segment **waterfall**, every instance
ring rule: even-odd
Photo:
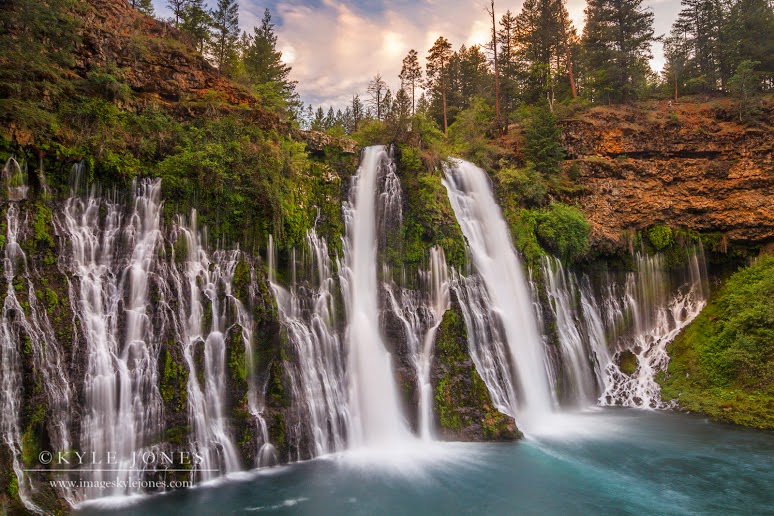
[[[443,249],[435,245],[430,251],[427,269],[419,271],[421,291],[398,287],[392,282],[385,282],[384,287],[391,310],[400,321],[403,326],[407,341],[407,348],[410,353],[417,377],[417,386],[419,394],[419,433],[422,439],[429,440],[433,439],[433,393],[430,381],[430,375],[435,337],[444,315],[450,304],[450,288],[449,273]]]
[[[575,275],[565,269],[558,259],[551,257],[544,257],[542,261],[542,271],[550,307],[556,319],[556,327],[562,365],[563,380],[561,380],[561,390],[563,399],[577,406],[584,406],[594,403],[598,396],[598,377],[592,365],[605,358],[594,355],[598,349],[604,346],[604,341],[599,342],[598,327],[587,328],[588,323],[594,324],[594,307],[580,290]],[[591,338],[596,339],[592,345]]]
[[[376,230],[388,221],[387,216],[377,217],[393,212],[400,203],[396,198],[394,187],[397,183],[393,165],[384,146],[375,146],[364,149],[361,164],[353,181],[349,202],[343,209],[347,235],[344,241],[345,265],[340,268],[340,279],[347,309],[348,324],[346,334],[348,357],[349,404],[351,412],[350,443],[355,446],[389,444],[406,438],[409,434],[402,415],[393,370],[392,357],[385,347],[379,328],[379,289],[377,281],[378,239],[385,232]],[[388,186],[379,192],[380,182]]]
[[[491,303],[488,309],[498,313],[511,359],[515,369],[518,400],[518,408],[511,397],[509,413],[516,415],[519,420],[528,423],[550,412],[553,404],[544,359],[544,347],[538,329],[532,302],[518,256],[513,246],[507,225],[493,196],[488,178],[483,170],[470,163],[460,160],[453,160],[445,169],[445,185],[454,212],[468,243],[473,262],[482,279]]]
[[[226,388],[226,342],[225,338],[227,306],[222,306],[218,290],[225,289],[229,294],[239,252],[226,253],[222,251],[216,252],[211,259],[204,247],[202,236],[197,229],[196,212],[192,212],[190,225],[186,226],[181,219],[176,226],[176,239],[183,239],[185,256],[174,258],[184,263],[182,277],[178,274],[176,279],[178,299],[187,301],[181,304],[179,318],[183,322],[183,351],[189,370],[187,389],[189,414],[196,446],[203,460],[198,466],[202,479],[206,480],[222,474],[239,470],[239,463],[235,447],[227,429],[227,420],[225,412]],[[203,355],[203,367],[197,357]],[[202,374],[202,382],[196,377]]]
[[[660,397],[660,388],[655,379],[656,373],[666,370],[669,360],[666,349],[668,344],[699,314],[705,305],[709,289],[703,250],[701,242],[688,248],[688,260],[680,279],[672,279],[661,255],[649,256],[639,252],[635,254],[635,272],[627,274],[624,290],[620,300],[615,288],[608,289],[608,298],[604,304],[608,310],[607,319],[610,323],[614,337],[612,348],[615,354],[606,368],[605,390],[600,398],[600,404],[639,407],[661,408],[665,406]],[[631,352],[636,359],[636,368],[632,375],[621,370],[615,359],[620,358],[624,352]],[[633,320],[631,332],[613,332],[625,325],[626,320]]]
[[[26,272],[26,257],[18,243],[20,221],[18,207],[13,204],[8,207],[6,215],[7,229],[3,259],[3,266],[7,287],[0,323],[0,388],[0,429],[3,441],[11,452],[13,474],[16,480],[20,499],[28,510],[38,513],[43,513],[30,499],[31,485],[27,480],[22,462],[22,434],[20,426],[22,382],[21,352],[30,352],[29,348],[37,335],[31,332],[24,314],[24,309],[16,295],[14,281],[17,276]]]
[[[345,357],[335,325],[337,318],[334,295],[335,281],[327,243],[311,229],[306,236],[305,282],[298,283],[293,259],[293,276],[290,291],[274,282],[271,283],[280,312],[283,325],[287,328],[289,340],[294,347],[298,361],[294,384],[295,398],[303,402],[313,442],[315,456],[342,450],[345,446],[348,411],[345,387]],[[269,250],[269,263],[273,266],[273,244]]]
[[[100,457],[115,454],[119,479],[138,478],[139,471],[129,469],[132,462],[132,453],[141,449],[152,438],[161,434],[161,404],[156,367],[158,352],[152,326],[146,314],[148,303],[148,278],[155,262],[160,235],[160,181],[145,180],[134,187],[134,208],[123,232],[123,241],[132,252],[127,263],[114,250],[120,242],[122,215],[117,203],[99,200],[94,190],[85,200],[73,194],[64,205],[64,229],[70,242],[72,255],[72,276],[78,278],[79,290],[72,293],[71,305],[75,307],[88,348],[88,359],[84,384],[85,410],[82,423],[81,446]],[[97,471],[97,480],[116,479],[115,471]],[[100,209],[105,210],[104,225],[100,225]],[[90,494],[106,494],[93,489]]]
[[[28,194],[29,188],[27,184],[27,172],[19,164],[14,157],[10,157],[6,162],[2,170],[2,177],[6,191],[9,200],[13,201],[17,201],[26,199]]]

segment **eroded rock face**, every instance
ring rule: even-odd
[[[761,107],[762,121],[757,126],[743,125],[734,116],[732,104],[679,104],[671,106],[664,102],[626,107],[596,108],[563,123],[562,141],[570,159],[565,164],[565,170],[586,188],[575,199],[592,224],[592,241],[597,247],[619,249],[629,245],[630,238],[637,231],[655,224],[662,224],[702,232],[721,233],[728,241],[747,244],[761,244],[774,239],[774,142],[771,125],[774,115],[774,105]]]

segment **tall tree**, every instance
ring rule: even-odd
[[[517,81],[516,50],[517,44],[516,37],[516,18],[509,9],[501,18],[499,22],[499,29],[497,34],[497,38],[500,51],[499,55],[500,73],[500,87],[502,103],[502,108],[506,119],[504,123],[506,130],[508,123],[507,116],[515,108],[515,100],[518,92]]]
[[[500,88],[498,56],[497,47],[498,49],[497,27],[494,4],[494,0],[490,0],[490,6],[487,11],[491,18],[492,24],[492,37],[489,45],[493,54],[495,97],[495,123],[500,131],[502,130],[500,111]]]
[[[559,79],[563,80],[569,69],[567,65],[567,46],[575,31],[562,0],[525,0],[521,11],[516,19],[516,38],[518,42],[517,56],[523,77],[524,89],[524,99],[532,104],[546,97],[551,104],[555,97]]]
[[[724,41],[728,48],[728,58],[729,62],[724,73],[728,74],[735,73],[736,69],[745,61],[752,61],[757,62],[754,69],[766,78],[768,88],[774,88],[774,4],[769,0],[736,0],[732,5],[729,16],[729,21],[724,31]]]
[[[426,72],[428,88],[436,94],[440,95],[442,100],[443,120],[444,133],[448,135],[447,96],[448,79],[446,75],[446,69],[452,56],[452,47],[448,40],[442,36],[436,40],[434,44],[428,52],[427,61],[427,68]]]
[[[178,26],[181,19],[188,0],[168,0],[166,5],[172,12],[174,19],[174,23],[176,28],[180,27]]]
[[[651,44],[654,40],[653,13],[642,7],[642,0],[589,0],[585,11],[586,23],[583,34],[582,45],[586,59],[587,75],[590,79],[593,100],[628,101],[636,98],[639,89],[644,83],[649,67],[648,60],[651,56]]]
[[[274,25],[271,21],[271,12],[266,9],[260,26],[255,27],[253,35],[248,38],[247,44],[243,52],[243,62],[248,83],[259,87],[264,94],[278,96],[288,101],[295,99],[295,82],[289,79],[291,68],[282,61],[282,53],[276,48],[277,42],[277,36],[274,31]]]
[[[403,60],[402,67],[399,77],[401,81],[401,88],[411,92],[412,115],[415,114],[415,97],[416,87],[421,84],[422,76],[422,70],[419,62],[417,50],[411,49],[408,54]]]
[[[387,85],[379,73],[377,73],[369,83],[367,89],[369,96],[369,105],[374,108],[377,120],[382,120],[384,115],[384,99],[387,88]]]
[[[219,75],[222,73],[228,73],[232,70],[237,58],[237,42],[239,38],[239,25],[238,4],[237,0],[218,0],[216,8],[209,13],[212,19],[213,35],[211,43],[212,52]]]
[[[351,106],[353,126],[352,132],[356,131],[359,127],[360,123],[365,117],[365,111],[363,103],[360,99],[359,95],[355,94],[352,99]]]
[[[155,16],[155,11],[151,0],[131,0],[131,4],[133,8],[134,8],[140,12],[149,16]]]
[[[203,54],[208,43],[209,43],[211,35],[210,29],[212,24],[212,19],[204,6],[203,0],[188,0],[182,11],[180,28],[191,36],[198,51]]]

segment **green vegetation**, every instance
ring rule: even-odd
[[[572,262],[586,255],[589,250],[589,241],[590,225],[586,220],[584,215],[578,208],[560,203],[553,203],[546,209],[540,210],[536,215],[535,219],[536,223],[535,232],[540,242],[549,250],[567,262]]]
[[[761,428],[774,428],[774,257],[763,256],[753,265],[742,269],[732,275],[701,313],[677,338],[668,348],[671,359],[666,375],[661,378],[664,399],[677,399],[681,409],[704,412],[714,419]]]
[[[649,241],[656,251],[662,251],[674,243],[674,239],[672,231],[668,226],[661,225],[657,225],[650,228],[647,232],[648,239]]]

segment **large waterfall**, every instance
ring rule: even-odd
[[[350,438],[352,445],[383,445],[406,439],[408,432],[402,414],[393,372],[392,356],[387,350],[380,332],[377,277],[379,225],[385,224],[396,203],[400,204],[399,189],[389,188],[397,183],[393,164],[384,147],[367,147],[363,152],[362,162],[353,181],[349,204],[345,210],[345,221],[347,232],[345,243],[345,262],[341,272],[342,289],[345,296],[348,323],[346,339],[348,344],[349,396],[352,421]],[[380,192],[378,187],[380,183],[387,186]]]
[[[488,177],[484,171],[470,163],[455,159],[447,168],[444,184],[448,191],[450,201],[469,246],[473,262],[485,285],[491,302],[489,309],[497,313],[516,373],[518,406],[512,406],[511,411],[521,421],[529,422],[552,410],[553,403],[545,367],[544,348],[538,329],[532,302],[520,261],[513,246],[507,225],[493,196]]]
[[[200,460],[180,470],[177,478],[207,480],[245,468],[268,466],[363,447],[393,450],[416,434],[429,441],[437,435],[433,365],[437,332],[452,305],[464,321],[469,356],[496,409],[515,418],[528,432],[559,410],[604,405],[663,408],[655,375],[669,363],[665,347],[703,307],[709,290],[701,242],[687,244],[685,265],[668,267],[664,257],[635,251],[632,270],[582,274],[548,255],[534,271],[524,270],[484,170],[456,159],[445,168],[444,186],[468,246],[468,263],[459,270],[447,265],[443,247],[430,247],[417,268],[394,266],[388,259],[403,220],[403,193],[393,160],[385,147],[367,147],[341,210],[346,228],[340,256],[316,228],[309,229],[301,246],[284,250],[281,268],[272,236],[268,235],[266,276],[261,259],[234,247],[210,246],[196,211],[165,217],[161,180],[136,179],[129,192],[106,192],[85,183],[82,167],[74,167],[70,197],[51,207],[29,201],[24,169],[11,159],[2,171],[5,183],[3,269],[6,282],[0,322],[0,429],[22,501],[30,512],[40,510],[32,499],[40,472],[29,473],[31,432],[45,430],[48,445],[57,450],[83,449],[98,458],[116,457],[117,462],[90,465],[93,481],[158,479],[167,472],[156,464],[135,466],[136,456],[190,450]],[[59,495],[73,503],[100,496],[129,494],[127,487],[59,488]],[[35,256],[34,238],[47,238],[60,255]],[[38,414],[21,405],[20,391],[42,403]],[[50,218],[50,235],[38,236],[44,215]]]

